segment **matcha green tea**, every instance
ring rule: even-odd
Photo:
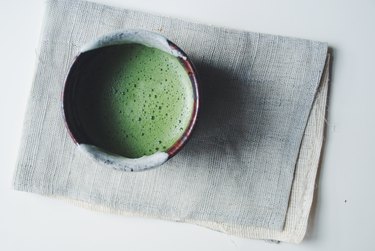
[[[82,55],[85,59],[85,67],[81,69],[74,98],[80,125],[85,133],[91,144],[110,152],[131,158],[135,158],[161,151],[165,151],[173,145],[182,135],[188,126],[193,112],[193,88],[189,77],[182,65],[176,57],[157,49],[138,44],[124,44],[105,47],[86,52]]]

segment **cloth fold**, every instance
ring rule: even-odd
[[[307,222],[314,191],[314,185],[323,139],[325,109],[327,97],[329,70],[327,44],[314,41],[221,28],[135,11],[116,8],[82,1],[49,0],[40,43],[38,64],[26,115],[18,162],[14,179],[14,189],[67,199],[91,208],[129,215],[136,215],[197,224],[230,234],[248,238],[271,239],[289,242],[301,242],[306,231]],[[176,43],[189,55],[196,66],[200,79],[202,105],[197,126],[190,140],[180,153],[159,168],[139,173],[126,173],[110,169],[95,162],[79,151],[69,136],[64,124],[60,98],[65,79],[71,65],[81,46],[103,34],[128,28],[145,29],[161,33]]]

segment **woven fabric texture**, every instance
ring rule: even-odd
[[[81,1],[49,0],[38,55],[38,64],[24,123],[24,129],[14,181],[14,189],[69,199],[90,207],[120,213],[193,223],[242,237],[299,242],[304,237],[313,194],[315,177],[318,166],[323,137],[325,106],[327,97],[328,73],[323,74],[327,56],[327,44],[314,41],[248,32],[216,27]],[[148,171],[136,173],[121,172],[101,165],[90,159],[75,146],[65,127],[61,104],[61,96],[66,76],[81,46],[103,34],[129,28],[144,29],[161,33],[180,46],[194,62],[199,74],[202,104],[197,126],[192,137],[183,150],[161,167]]]

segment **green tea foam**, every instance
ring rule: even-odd
[[[189,124],[193,112],[194,96],[190,78],[178,58],[158,49],[138,44],[125,44],[105,47],[83,53],[86,58],[87,66],[82,70],[77,87],[75,101],[81,126],[92,144],[109,152],[121,155],[130,158],[137,158],[157,152],[165,152],[182,136]]]

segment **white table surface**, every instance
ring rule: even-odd
[[[307,236],[301,245],[284,244],[270,244],[263,241],[237,238],[192,225],[148,219],[125,217],[94,212],[73,206],[65,202],[27,193],[12,191],[11,185],[21,134],[22,124],[28,96],[33,78],[38,41],[43,18],[44,0],[0,0],[0,84],[1,88],[0,97],[0,153],[2,164],[0,170],[0,250],[164,250],[362,250],[375,250],[375,99],[375,49],[375,1],[338,1],[270,0],[191,0],[187,1],[171,0],[100,0],[99,2],[212,24],[254,31],[325,41],[334,49],[334,66],[329,104],[328,133],[317,190],[316,204]]]

